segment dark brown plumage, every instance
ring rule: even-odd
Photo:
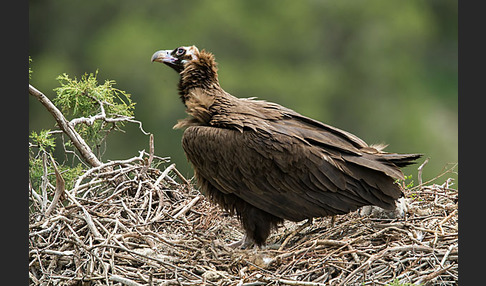
[[[237,98],[224,91],[219,84],[216,63],[212,54],[192,46],[155,52],[151,60],[167,64],[180,73],[179,93],[190,117],[178,122],[173,128],[185,128],[181,144],[193,167],[199,187],[211,200],[230,212],[237,214],[246,232],[245,246],[253,243],[263,245],[271,230],[284,220],[299,221],[310,218],[347,213],[365,205],[375,205],[385,209],[395,209],[395,200],[402,195],[400,187],[393,181],[404,178],[400,168],[412,163],[420,154],[407,154],[385,153],[382,146],[370,146],[357,137],[347,132],[312,119],[277,104],[260,100]]]

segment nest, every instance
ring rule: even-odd
[[[145,153],[137,157],[123,161],[113,161],[88,170],[78,179],[73,189],[66,190],[47,184],[48,196],[41,196],[30,190],[29,241],[29,276],[31,285],[313,285],[458,285],[458,191],[452,188],[452,180],[448,179],[442,184],[421,185],[405,191],[402,212],[396,219],[374,211],[369,215],[363,215],[363,210],[335,217],[318,218],[311,221],[296,223],[287,222],[270,236],[267,247],[242,250],[229,248],[228,244],[241,238],[243,233],[238,220],[211,203],[182,176],[174,166],[161,159],[157,169]],[[46,201],[55,196],[60,200]]]

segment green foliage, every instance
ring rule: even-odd
[[[116,81],[112,80],[106,80],[103,85],[99,85],[97,80],[98,70],[96,73],[84,74],[80,80],[72,79],[64,73],[56,78],[61,86],[54,89],[58,95],[54,100],[55,103],[60,105],[64,114],[74,116],[72,117],[90,116],[99,112],[100,102],[106,105],[105,110],[108,116],[112,115],[129,116],[133,116],[133,110],[135,103],[132,102],[129,94],[113,87]]]
[[[388,284],[385,285],[388,286],[419,286],[423,284],[418,284],[418,285],[413,283],[405,282],[401,282],[397,279],[395,279],[395,280]]]
[[[32,130],[30,137],[29,160],[29,178],[33,188],[38,192],[42,182],[42,178],[45,172],[44,165],[45,164],[46,172],[48,181],[53,185],[55,185],[55,176],[54,169],[49,158],[55,150],[56,144],[55,140],[50,130],[42,130],[38,133]],[[77,177],[83,173],[83,164],[79,163],[74,166],[70,166],[62,164],[58,166],[58,169],[61,173],[65,181],[66,188],[72,188]],[[37,152],[33,151],[37,149]]]
[[[33,144],[39,148],[40,150],[48,152],[53,151],[54,151],[55,147],[55,138],[53,138],[51,132],[50,134],[50,130],[41,130],[39,133],[32,131],[30,136],[28,137],[32,140],[32,144]]]
[[[404,188],[406,189],[410,189],[414,186],[414,182],[412,178],[412,175],[407,175],[409,176],[405,176],[405,180],[403,180]],[[407,181],[407,180],[409,180],[408,184]]]
[[[413,175],[409,174],[411,175],[405,176],[404,175],[404,180],[399,180],[401,179],[396,180],[396,183],[400,185],[404,190],[409,190],[413,189],[414,185]],[[408,191],[408,196],[413,199],[417,199],[418,197],[417,193],[413,191],[409,192]],[[420,201],[420,198],[419,199]]]
[[[61,86],[54,89],[58,96],[52,101],[60,107],[65,116],[71,118],[89,118],[98,114],[101,115],[103,111],[105,118],[120,118],[125,117],[129,118],[133,117],[133,111],[135,103],[131,101],[130,95],[124,91],[114,88],[115,80],[106,80],[103,85],[98,84],[97,78],[98,70],[96,73],[84,74],[80,80],[71,78],[64,73],[56,78]],[[99,119],[86,124],[79,124],[75,127],[77,132],[90,144],[95,146],[99,146],[109,132],[114,129],[124,126],[124,122],[120,121],[116,123],[108,123],[104,120]]]
[[[67,120],[78,120],[78,124],[75,124],[75,129],[85,141],[96,146],[106,139],[106,135],[112,130],[123,126],[125,120],[133,117],[135,103],[131,101],[129,94],[114,87],[115,81],[107,80],[102,84],[98,84],[97,73],[83,74],[80,80],[70,77],[64,73],[56,78],[61,85],[53,90],[58,94],[53,101],[63,113]],[[39,193],[44,177],[51,185],[55,185],[56,179],[54,169],[51,158],[56,150],[56,140],[54,133],[63,136],[61,132],[42,129],[41,131],[31,131],[29,138],[29,177],[32,188]],[[69,140],[60,148],[64,153],[65,159],[63,163],[55,163],[65,182],[66,189],[71,189],[80,175],[85,171],[82,163],[74,159],[67,164],[67,155],[76,153]],[[29,66],[29,77],[32,72]]]
[[[29,157],[29,175],[30,181],[34,190],[38,191],[40,188],[42,182],[42,178],[44,174],[44,163],[42,158],[40,156],[36,157]],[[82,164],[79,163],[73,167],[65,165],[59,165],[58,169],[62,176],[65,182],[65,188],[69,190],[69,189],[73,188],[75,183],[78,178],[84,171]],[[54,171],[54,167],[50,163],[46,162],[47,176],[48,181],[55,186],[56,179]]]
[[[411,189],[413,187],[414,183],[414,181],[412,179],[413,176],[411,175],[406,176],[405,174],[403,181],[402,179],[397,179],[395,182],[395,183],[400,185],[403,189]]]

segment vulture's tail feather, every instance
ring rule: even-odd
[[[380,161],[385,161],[383,162],[391,163],[399,167],[404,167],[412,164],[416,162],[414,161],[422,157],[422,154],[401,154],[391,153],[388,153],[384,154],[380,154]]]

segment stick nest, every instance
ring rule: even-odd
[[[141,155],[130,160],[108,163],[86,171],[71,190],[63,190],[47,184],[47,196],[36,195],[30,189],[29,242],[29,275],[31,285],[293,285],[458,285],[458,190],[451,188],[452,180],[448,179],[442,184],[421,185],[406,191],[399,218],[390,218],[374,210],[370,215],[363,215],[363,210],[335,217],[318,218],[306,223],[287,222],[270,236],[267,248],[242,250],[229,248],[227,244],[242,238],[243,232],[236,217],[229,215],[211,203],[182,176],[173,165],[169,165],[161,160],[157,168],[149,167],[147,157]],[[55,197],[55,191],[60,198],[55,207],[46,214],[51,197]]]

